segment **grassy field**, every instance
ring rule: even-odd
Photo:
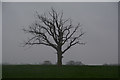
[[[0,80],[2,77],[2,65],[0,63]]]
[[[2,76],[4,78],[118,78],[118,66],[66,66],[58,67],[54,65],[49,66],[39,65],[3,65],[2,68],[3,71]]]

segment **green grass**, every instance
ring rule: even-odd
[[[3,71],[2,76],[4,78],[118,78],[118,66],[66,66],[58,67],[54,65],[49,66],[39,65],[3,65],[2,68]]]
[[[2,65],[0,63],[0,80],[2,77]]]

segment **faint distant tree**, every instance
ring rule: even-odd
[[[85,65],[80,61],[76,61],[75,64],[76,65]]]
[[[72,61],[69,61],[65,64],[68,65],[75,65],[75,61],[71,60]]]
[[[60,66],[62,65],[63,54],[73,46],[75,46],[77,44],[86,44],[82,42],[81,43],[81,38],[84,34],[84,32],[82,30],[81,24],[79,23],[75,26],[74,24],[73,26],[72,20],[70,18],[66,19],[63,18],[63,11],[59,12],[58,12],[54,9],[52,7],[50,12],[49,10],[47,14],[45,13],[40,15],[37,11],[36,14],[37,19],[33,24],[29,25],[27,29],[26,28],[22,29],[25,31],[23,32],[29,33],[33,36],[23,43],[26,45],[32,46],[33,45],[43,45],[51,47],[55,49],[56,50],[57,58],[57,65]],[[79,30],[79,33],[76,32]]]
[[[105,63],[102,65],[106,66],[109,64]]]
[[[1,64],[3,65],[10,65],[10,63],[6,62],[4,63]]]
[[[51,65],[53,64],[49,61],[45,61],[44,60],[43,65]]]

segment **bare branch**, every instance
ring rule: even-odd
[[[73,39],[69,42],[69,46],[64,50],[63,49],[63,53],[64,53],[73,46],[77,44],[82,44],[82,45],[86,43],[81,43],[79,40],[80,37],[84,35],[84,33],[82,33],[78,36],[74,37],[72,37]]]

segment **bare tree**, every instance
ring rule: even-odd
[[[81,38],[84,34],[84,32],[82,32],[81,24],[79,22],[75,27],[73,24],[71,19],[70,18],[66,19],[63,18],[63,11],[59,12],[58,13],[55,9],[51,8],[51,9],[47,14],[45,13],[40,15],[37,11],[36,14],[37,20],[31,25],[26,29],[24,28],[23,30],[27,33],[33,34],[31,35],[34,36],[30,38],[23,44],[31,46],[34,45],[40,45],[40,44],[48,46],[54,48],[56,50],[57,58],[57,65],[60,66],[62,65],[62,60],[63,56],[62,55],[73,46],[77,44],[85,44],[81,42]],[[78,29],[80,30],[79,34],[76,34],[76,33]]]

